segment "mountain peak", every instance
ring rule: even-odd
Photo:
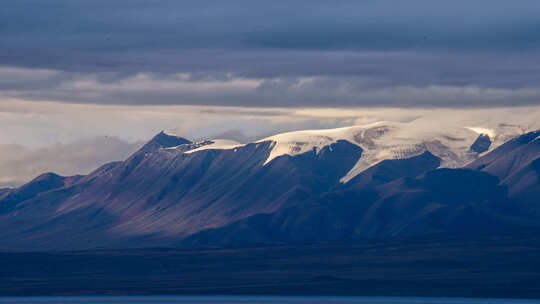
[[[168,131],[163,130],[152,138],[141,150],[145,151],[149,151],[161,148],[168,148],[190,143],[192,142],[184,138],[178,136]]]
[[[472,145],[471,144],[470,150],[477,153],[482,153],[488,151],[488,150],[492,143],[490,138],[489,135],[481,133],[478,137]]]
[[[56,180],[63,179],[63,177],[53,172],[47,172],[38,176],[31,181],[31,182],[46,181]]]

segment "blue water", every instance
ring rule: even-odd
[[[261,296],[94,296],[90,297],[84,296],[77,297],[69,296],[64,297],[0,297],[0,304],[54,304],[58,303],[93,304],[101,304],[105,303],[116,304],[173,304],[177,303],[188,304],[320,304],[324,303],[337,304],[351,304],[355,303],[366,304],[519,304],[540,303],[540,300],[489,299],[444,298],[424,298],[402,297],[293,297]]]

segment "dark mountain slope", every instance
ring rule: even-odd
[[[154,145],[147,145],[123,162],[107,164],[85,177],[75,184],[16,203],[13,216],[8,216],[0,224],[0,228],[14,233],[2,236],[5,243],[15,243],[20,246],[29,248],[37,243],[44,247],[61,248],[68,246],[75,248],[84,248],[88,246],[135,246],[143,240],[145,245],[164,244],[205,228],[218,227],[261,212],[273,212],[283,207],[300,202],[316,194],[325,192],[339,184],[339,178],[346,174],[361,155],[361,148],[346,141],[340,141],[317,152],[313,151],[296,156],[282,156],[263,166],[264,162],[269,155],[271,142],[254,143],[231,150],[204,150],[193,153],[184,153],[192,143],[182,144],[178,148],[168,149]],[[68,234],[71,240],[69,244],[64,243]]]
[[[416,178],[405,177],[380,186],[361,189],[347,188],[327,193],[307,202],[283,209],[272,214],[259,214],[228,226],[201,232],[193,235],[185,240],[183,244],[241,244],[247,242],[307,242],[356,238],[389,237],[399,235],[415,235],[444,232],[455,232],[467,230],[474,232],[498,229],[518,225],[536,226],[533,222],[521,222],[518,212],[507,197],[505,186],[500,186],[497,178],[486,173],[463,169],[438,169]]]
[[[432,154],[428,151],[427,151],[420,155],[405,159],[385,160],[373,166],[362,172],[345,184],[346,189],[352,188],[359,189],[381,185],[402,177],[415,177],[427,171],[436,169],[441,163],[440,159]]]
[[[526,215],[532,218],[540,218],[540,156],[529,162],[524,166],[503,180],[502,184],[507,186],[509,190],[509,196],[516,201],[516,202],[522,210],[524,215]]]
[[[37,177],[33,180],[24,185],[19,188],[6,190],[0,197],[0,213],[6,213],[19,203],[37,196],[41,193],[71,185],[83,177],[81,176],[64,177],[53,173],[46,173]]]
[[[467,168],[484,171],[496,176],[502,181],[529,164],[540,155],[540,130],[525,134],[509,141],[482,157],[468,165]]]
[[[524,135],[509,141],[480,159],[472,163],[468,167],[490,173],[496,176],[501,180],[501,185],[507,186],[509,195],[522,210],[524,216],[532,218],[540,218],[540,131],[536,131]]]

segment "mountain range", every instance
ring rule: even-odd
[[[404,137],[400,123],[380,122],[374,124],[325,130],[307,130],[279,134],[246,144],[220,139],[193,142],[168,132],[161,132],[126,160],[106,164],[89,174],[65,177],[52,173],[43,174],[19,188],[0,189],[0,249],[10,251],[76,250],[80,249],[188,246],[225,246],[259,243],[298,243],[403,236],[416,236],[445,233],[474,233],[534,229],[540,227],[540,130],[511,136],[473,128],[426,133],[413,139]]]

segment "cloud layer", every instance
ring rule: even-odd
[[[540,4],[534,0],[512,2],[497,0],[487,3],[461,0],[448,2],[422,0],[408,1],[341,1],[303,0],[286,3],[247,0],[229,1],[208,0],[196,2],[124,0],[87,2],[64,0],[39,1],[31,0],[7,0],[0,14],[0,92],[4,97],[82,103],[147,105],[164,104],[277,107],[319,106],[484,107],[539,104],[540,48]]]

